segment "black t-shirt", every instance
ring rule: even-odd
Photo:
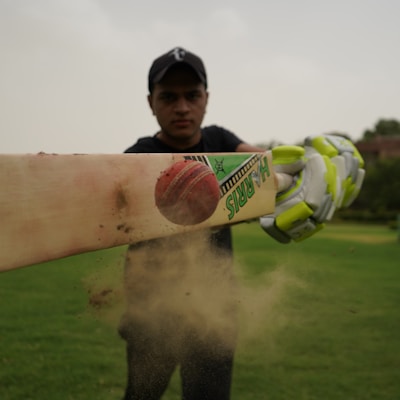
[[[221,127],[214,125],[202,128],[201,132],[202,136],[200,142],[194,146],[183,150],[178,150],[167,145],[156,137],[156,135],[141,138],[133,145],[126,150],[125,153],[190,153],[235,152],[239,144],[243,142],[233,133]],[[225,227],[211,235],[211,242],[218,248],[228,250],[230,253],[232,250],[232,244],[231,231],[229,227]]]
[[[125,153],[191,153],[214,152],[235,152],[237,147],[242,141],[233,133],[221,127],[213,125],[202,129],[201,132],[202,136],[200,142],[194,146],[183,150],[178,150],[169,146],[157,138],[156,135],[141,138],[133,145],[126,150]]]

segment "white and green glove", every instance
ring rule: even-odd
[[[316,151],[323,155],[328,157],[336,167],[338,177],[340,181],[340,190],[336,205],[338,209],[350,206],[359,193],[365,176],[364,161],[357,149],[351,141],[343,136],[331,135],[321,135],[319,136],[308,137],[305,141],[306,152]]]
[[[275,214],[260,217],[260,225],[268,234],[280,242],[287,243],[294,241],[300,241],[314,234],[324,227],[324,222],[329,221],[336,210],[350,205],[358,195],[365,175],[363,159],[351,141],[341,136],[329,135],[322,135],[306,138],[304,148],[299,146],[279,146],[272,150],[275,171],[293,175],[293,185],[277,195]]]

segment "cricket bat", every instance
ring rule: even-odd
[[[241,222],[274,212],[276,194],[291,184],[291,177],[274,173],[271,151],[259,153],[158,154],[120,154],[116,155],[94,154],[0,154],[0,271],[6,271],[81,253],[118,246],[191,231]],[[190,220],[173,219],[168,213],[174,202],[178,202],[178,209],[197,217]],[[200,202],[203,198],[207,199],[206,205]],[[185,170],[186,164],[190,164],[189,171]]]

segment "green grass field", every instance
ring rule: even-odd
[[[232,391],[232,400],[395,400],[400,398],[400,246],[395,233],[384,227],[332,224],[313,238],[298,244],[283,245],[276,243],[261,231],[257,224],[243,224],[235,227],[236,269],[241,285],[241,333],[238,346]],[[126,373],[124,344],[115,331],[121,307],[120,286],[124,247],[77,256],[32,267],[0,274],[0,400],[55,400],[121,399],[124,389]],[[179,380],[176,374],[164,400],[179,400]]]

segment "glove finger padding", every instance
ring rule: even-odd
[[[287,190],[277,194],[275,214],[266,216],[260,218],[261,227],[269,234],[277,240],[283,243],[289,243],[291,240],[298,241],[305,239],[323,228],[323,222],[331,218],[335,210],[335,203],[338,190],[338,182],[336,178],[336,167],[331,162],[328,157],[316,153],[311,155],[308,159],[302,157],[302,162],[304,166],[294,177],[294,184]],[[281,156],[285,149],[280,148],[279,151],[273,152],[273,156]],[[274,161],[275,168],[282,165],[280,159],[276,158]],[[288,165],[284,163],[286,174],[291,169]],[[299,164],[295,159],[293,162]]]
[[[365,175],[363,159],[351,141],[343,137],[331,135],[324,135],[307,138],[304,149],[297,146],[281,146],[272,150],[274,168],[278,172],[283,172],[293,175],[293,185],[277,195],[275,213],[260,218],[260,225],[270,236],[283,243],[288,243],[292,240],[300,241],[314,234],[324,227],[324,222],[331,219],[336,209],[349,206],[358,195]]]
[[[272,156],[274,168],[275,172],[288,174],[290,175],[294,175],[299,172],[303,169],[306,163],[305,154],[305,148],[298,146],[279,146],[272,149]]]
[[[321,154],[328,156],[337,167],[337,171],[341,186],[341,191],[337,199],[337,208],[342,208],[349,207],[353,202],[359,193],[365,176],[364,161],[360,153],[351,141],[343,136],[331,135],[319,135],[321,136],[308,137],[305,141],[306,154],[312,152],[316,151]]]

